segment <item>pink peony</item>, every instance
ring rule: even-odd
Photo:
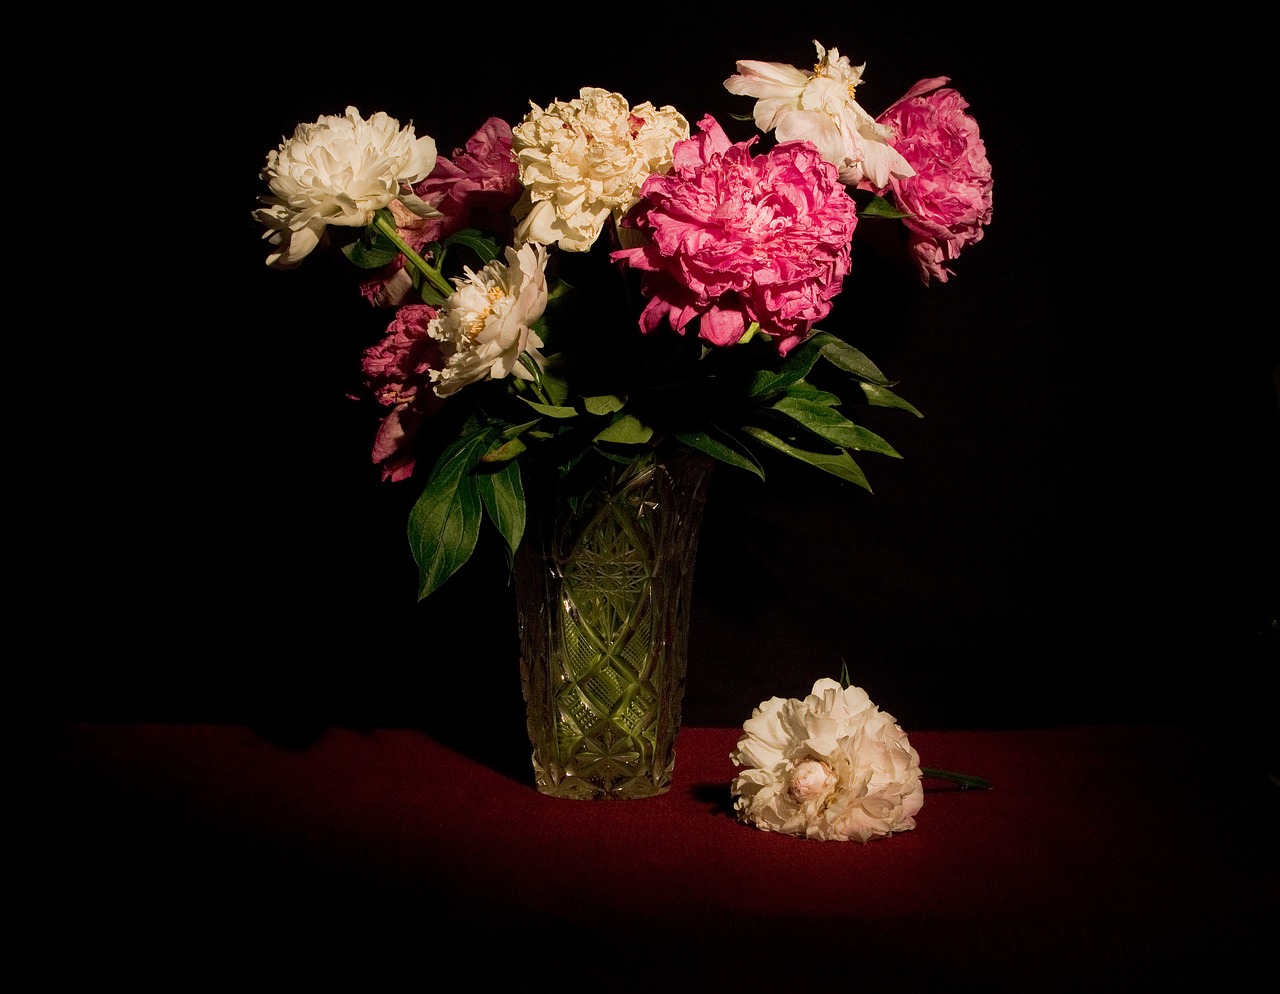
[[[703,133],[676,144],[669,173],[649,177],[641,189],[642,199],[623,222],[647,235],[645,246],[613,252],[613,257],[645,272],[643,290],[648,302],[640,318],[640,328],[648,334],[665,319],[682,335],[696,319],[699,337],[720,347],[738,343],[754,321],[784,355],[807,336],[815,323],[827,315],[850,267],[850,245],[857,219],[855,204],[841,183],[836,168],[822,159],[816,147],[808,141],[783,142],[761,157],[751,157],[750,149],[757,139],[731,145],[721,127],[708,114],[697,125]]]
[[[512,129],[504,120],[491,116],[467,142],[464,149],[455,149],[451,158],[439,157],[432,172],[413,187],[415,194],[440,212],[440,216],[427,219],[419,218],[392,205],[399,233],[415,251],[421,252],[426,245],[465,228],[478,228],[497,235],[499,241],[509,241],[514,227],[512,209],[522,193],[517,164],[512,151]],[[411,281],[403,269],[403,260],[398,258],[394,263],[363,283],[361,289],[367,299],[378,306],[393,306],[400,303],[411,288]]]
[[[512,150],[512,129],[506,122],[493,116],[467,141],[465,149],[454,150],[452,159],[440,158],[429,176],[414,187],[414,192],[443,214],[437,239],[465,228],[478,228],[498,235],[500,241],[509,241],[514,222],[511,211],[523,190],[519,179],[518,166]]]
[[[382,466],[382,480],[398,481],[410,477],[414,467],[413,442],[420,423],[444,403],[431,388],[429,371],[442,365],[439,344],[427,334],[428,325],[436,315],[436,309],[422,304],[408,304],[399,309],[381,341],[365,351],[363,361],[365,383],[379,403],[392,408],[383,420],[376,435],[372,454],[373,462]]]
[[[898,208],[914,215],[904,221],[909,232],[908,245],[924,284],[932,278],[944,283],[952,273],[944,264],[956,258],[964,247],[981,239],[992,214],[992,171],[976,121],[964,111],[969,105],[956,90],[942,87],[949,77],[939,77],[920,81],[876,120],[896,130],[895,146],[916,171],[914,177],[892,177],[888,185]]]

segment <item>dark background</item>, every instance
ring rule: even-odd
[[[314,256],[291,274],[268,270],[254,210],[265,154],[298,124],[355,104],[365,115],[383,109],[452,152],[491,114],[515,124],[527,109],[595,85],[720,121],[735,141],[751,137],[750,101],[722,89],[738,58],[812,66],[814,38],[867,65],[858,100],[874,115],[922,77],[948,74],[981,126],[995,178],[993,222],[947,283],[928,286],[874,259],[862,259],[825,326],[864,350],[926,416],[881,411],[872,423],[904,458],[863,457],[873,495],[802,469],[758,483],[727,468],[716,473],[699,550],[685,722],[737,726],[767,696],[803,696],[817,677],[849,675],[908,729],[1191,720],[1212,712],[1253,733],[1272,720],[1280,447],[1274,319],[1258,318],[1214,276],[1235,247],[1197,208],[1188,160],[1213,155],[1187,94],[1152,85],[1182,46],[1166,36],[1050,16],[1033,31],[1009,13],[914,23],[816,13],[791,23],[647,18],[643,25],[564,22],[544,31],[441,15],[434,24],[299,33],[294,25],[204,26],[196,36],[154,37],[110,50],[90,92],[84,146],[64,151],[101,167],[58,197],[45,219],[72,244],[42,267],[37,301],[58,317],[34,322],[70,347],[28,350],[11,450],[24,467],[18,532],[17,681],[9,712],[83,719],[242,722],[302,740],[329,727],[413,727],[461,737],[478,726],[522,734],[512,598],[491,543],[435,596],[419,604],[404,528],[415,485],[382,483],[367,456],[380,411],[360,394],[359,352],[386,324],[349,290],[337,260]]]

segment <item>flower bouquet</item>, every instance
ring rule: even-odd
[[[876,118],[854,100],[863,69],[818,43],[814,68],[741,60],[723,85],[733,94],[754,98],[756,134],[736,143],[711,115],[691,127],[683,113],[592,87],[531,110],[515,125],[492,117],[452,157],[439,156],[434,140],[380,112],[365,119],[356,108],[303,125],[267,155],[260,221],[273,267],[288,270],[322,247],[345,254],[363,297],[391,314],[385,333],[363,353],[363,383],[384,408],[371,453],[386,481],[421,480],[407,529],[424,599],[470,559],[485,521],[500,535],[516,583],[522,671],[539,790],[574,797],[643,796],[669,787],[683,686],[690,582],[707,477],[713,464],[765,478],[766,452],[864,488],[869,485],[854,453],[899,454],[847,412],[870,405],[920,414],[864,353],[818,327],[853,274],[852,246],[866,226],[892,226],[924,283],[947,281],[960,250],[980,239],[991,215],[991,171],[976,124],[945,76],[923,80]]]

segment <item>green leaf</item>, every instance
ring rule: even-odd
[[[923,417],[922,413],[909,402],[902,398],[886,387],[868,383],[860,384],[862,391],[870,405],[875,406],[902,409],[914,414],[918,417]]]
[[[500,249],[496,240],[483,234],[475,229],[463,229],[456,232],[444,241],[445,248],[458,244],[468,247],[478,255],[484,265],[498,257]]]
[[[777,401],[772,408],[790,417],[810,432],[844,449],[871,451],[894,457],[901,458],[899,454],[880,436],[854,423],[832,408],[800,397],[787,395]]]
[[[343,238],[342,253],[353,265],[363,269],[379,269],[393,261],[399,254],[399,248],[373,222],[361,229],[346,229],[338,237]],[[389,210],[385,208],[375,213],[375,218],[385,218],[394,226],[394,218]]]
[[[885,385],[890,382],[868,357],[848,343],[826,332],[816,331],[790,352],[776,371],[758,371],[750,388],[750,395],[754,397],[766,395],[799,382],[813,367],[821,357],[859,380]]]
[[[399,253],[394,247],[389,247],[389,243],[377,244],[371,244],[362,239],[351,242],[343,247],[342,252],[352,264],[363,269],[379,269],[391,263]]]
[[[811,369],[821,355],[822,338],[826,333],[816,332],[791,351],[776,371],[761,370],[757,372],[749,390],[749,396],[756,397],[766,395],[785,388],[801,380]]]
[[[625,400],[615,395],[602,395],[583,398],[584,406],[588,413],[601,416],[615,413],[625,407]]]
[[[744,426],[743,431],[759,441],[772,447],[785,454],[847,481],[854,483],[869,491],[871,490],[865,476],[849,454],[843,450],[836,453],[820,453],[795,447],[767,430],[752,426]]]
[[[479,492],[486,512],[505,541],[510,565],[523,536],[526,517],[526,506],[521,473],[517,461],[507,461],[499,471],[475,474]]]
[[[517,424],[509,424],[500,430],[503,438],[514,438],[535,427],[540,423],[540,419],[535,419]]]
[[[422,492],[410,512],[408,530],[409,543],[419,570],[419,600],[424,599],[440,587],[473,553],[478,536],[482,507],[476,476],[471,472],[488,446],[491,437],[488,428],[463,434],[441,454]]]
[[[833,393],[817,388],[802,380],[787,389],[786,395],[806,400],[812,403],[833,407],[841,405],[842,399]]]
[[[537,412],[546,416],[559,419],[577,418],[579,413],[574,407],[554,405],[547,405],[521,397],[524,402]]]
[[[909,212],[902,211],[894,206],[888,201],[876,195],[859,213],[859,217],[868,217],[892,219],[898,219],[915,216]]]
[[[765,479],[764,471],[756,457],[748,450],[737,445],[732,438],[722,435],[722,439],[714,438],[706,432],[677,432],[675,436],[677,440],[690,447],[703,452],[727,464],[749,471],[761,479]]]
[[[886,387],[890,382],[872,361],[860,351],[841,339],[824,332],[816,332],[805,344],[815,338],[820,338],[820,350],[822,357],[836,366],[861,380]]]
[[[652,437],[654,430],[632,415],[623,415],[594,436],[594,440],[600,442],[611,442],[625,444],[642,444],[648,442]]]
[[[514,459],[526,450],[526,444],[519,436],[498,441],[488,449],[482,457],[482,462],[493,463],[508,461]]]

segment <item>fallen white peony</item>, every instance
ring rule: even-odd
[[[738,818],[763,830],[822,840],[863,842],[915,828],[915,816],[923,805],[922,771],[917,753],[893,716],[876,708],[863,689],[826,678],[818,680],[804,700],[773,698],[763,702],[743,725],[744,732],[731,756],[736,766],[744,767],[731,784]]]

